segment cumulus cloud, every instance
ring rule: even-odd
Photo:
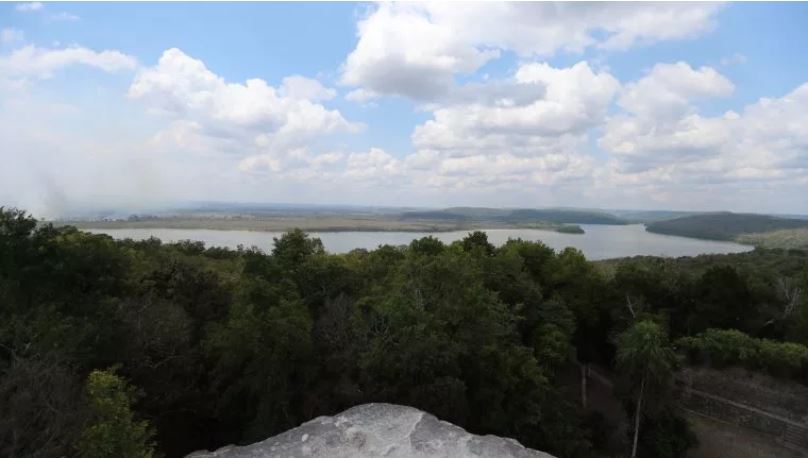
[[[412,137],[416,149],[435,150],[454,156],[505,152],[527,156],[534,156],[573,148],[588,129],[602,121],[610,103],[619,86],[618,81],[608,73],[593,71],[585,61],[571,67],[558,69],[543,63],[525,64],[516,71],[514,88],[522,87],[523,91],[494,92],[497,97],[483,97],[482,100],[445,106],[433,111],[434,118],[415,128]],[[520,100],[511,95],[533,94]],[[476,93],[485,94],[484,90]]]
[[[712,29],[718,5],[711,3],[590,3],[508,2],[450,3],[434,2],[430,3],[381,3],[358,23],[358,43],[343,65],[342,82],[366,90],[360,95],[389,94],[404,96],[419,100],[428,100],[442,95],[451,89],[455,74],[471,74],[487,62],[500,56],[502,50],[511,50],[524,57],[552,55],[560,51],[580,53],[591,47],[614,50],[623,50],[639,44],[696,37]]]
[[[423,5],[407,3],[383,3],[370,15],[358,23],[359,40],[355,49],[348,57],[344,65],[342,77],[343,84],[366,87],[367,92],[359,93],[365,96],[375,93],[394,94],[424,100],[436,97],[450,88],[454,73],[471,73],[489,60],[499,55],[498,51],[480,49],[465,41],[450,28],[430,20],[427,8]]]
[[[609,73],[594,71],[588,63],[583,61],[567,68],[555,68],[545,63],[525,63],[516,70],[512,78],[506,81],[495,81],[458,87],[441,103],[432,108],[433,118],[415,128],[411,137],[416,152],[406,157],[402,164],[416,185],[441,188],[530,188],[568,183],[580,180],[590,174],[594,165],[588,148],[589,131],[603,122],[609,107],[621,84]]]
[[[31,79],[42,80],[52,78],[56,72],[71,66],[80,65],[96,68],[105,72],[111,73],[123,70],[133,70],[137,65],[137,60],[133,57],[115,50],[96,51],[86,48],[77,46],[58,49],[43,48],[32,45],[28,45],[13,51],[8,55],[0,57],[0,78],[11,79]]]
[[[371,101],[381,96],[375,92],[360,88],[359,89],[353,90],[346,94],[345,99],[349,101],[357,102],[362,103],[366,103]]]
[[[509,153],[483,153],[460,157],[449,157],[433,151],[422,151],[405,158],[405,165],[412,180],[419,187],[426,187],[448,192],[473,189],[487,192],[510,189],[535,190],[543,187],[556,186],[561,189],[579,180],[589,178],[594,164],[591,157],[585,154],[570,152],[549,153],[533,157],[526,157]]]
[[[378,186],[389,187],[395,179],[404,179],[405,168],[403,162],[382,149],[373,147],[367,151],[348,153],[338,152],[314,153],[306,148],[302,147],[276,154],[261,154],[248,156],[240,161],[238,167],[241,172],[262,175],[271,175],[272,179],[315,182],[321,185],[327,183],[339,187],[359,187]]]
[[[642,117],[661,118],[678,117],[692,108],[692,103],[701,99],[729,96],[734,90],[734,85],[724,76],[711,67],[703,67],[695,69],[685,62],[678,62],[674,64],[656,64],[647,75],[638,81],[627,85],[620,97],[618,102],[620,106],[629,112]]]
[[[699,115],[695,103],[701,100],[729,96],[734,89],[734,85],[725,77],[712,68],[706,67],[695,69],[683,62],[672,64],[657,64],[640,80],[625,85],[617,103],[625,111],[610,118],[605,125],[605,132],[599,144],[620,160],[619,167],[627,171],[640,171],[680,161],[691,161],[717,154],[719,148],[729,140],[730,132],[722,119],[706,118]]]
[[[375,179],[382,183],[386,182],[392,177],[401,173],[400,165],[400,161],[380,148],[371,148],[368,152],[356,153],[350,154],[347,159],[347,166],[344,174],[347,178],[363,180]]]
[[[443,190],[460,189],[495,190],[537,189],[550,185],[557,191],[579,187],[592,195],[617,196],[622,188],[646,200],[682,206],[693,196],[686,190],[724,187],[726,191],[742,184],[791,185],[808,182],[808,82],[781,98],[763,99],[737,113],[730,111],[718,116],[707,116],[699,112],[700,101],[730,96],[735,88],[731,81],[711,67],[695,68],[683,62],[655,65],[642,79],[622,85],[607,72],[593,70],[587,62],[580,62],[568,68],[555,68],[543,63],[521,64],[509,85],[494,82],[489,96],[483,83],[475,87],[476,99],[449,99],[431,110],[434,118],[416,127],[411,137],[417,152],[406,156],[397,166],[414,184]],[[603,130],[598,142],[607,155],[605,160],[596,160],[589,136]],[[535,85],[532,96],[514,100],[506,95],[520,93],[508,86]],[[615,98],[617,111],[609,111]]]
[[[317,102],[335,97],[334,90],[326,88],[315,80],[300,76],[286,77],[278,89],[255,77],[243,83],[228,82],[207,68],[203,62],[187,55],[179,49],[174,48],[165,51],[155,66],[144,68],[136,75],[128,91],[128,97],[143,102],[149,110],[170,120],[170,125],[154,137],[153,144],[156,150],[184,149],[203,154],[230,154],[250,158],[241,163],[242,170],[264,167],[275,170],[288,163],[298,148],[327,134],[341,132],[355,132],[363,126],[348,121],[336,110],[330,110]]]
[[[628,84],[619,104],[627,111],[608,119],[600,145],[611,154],[610,168],[601,176],[611,186],[627,185],[663,188],[714,187],[735,184],[789,184],[808,183],[808,82],[779,98],[764,98],[746,107],[739,113],[729,111],[719,116],[706,116],[699,114],[695,102],[702,98],[727,96],[732,90],[732,83],[712,69],[704,68],[697,71],[681,63],[674,66],[657,66],[650,74],[634,84]]]
[[[155,64],[141,68],[135,59],[118,51],[12,45],[0,57],[0,82],[52,79],[69,66],[86,66],[106,72],[137,70],[126,93],[131,104],[145,108],[148,114],[123,128],[94,111],[48,104],[31,104],[28,100],[2,105],[0,136],[20,154],[19,167],[0,172],[1,182],[39,197],[38,183],[56,184],[52,190],[80,190],[80,196],[117,191],[139,197],[209,198],[213,186],[218,199],[246,200],[258,195],[275,201],[343,201],[415,204],[650,206],[656,203],[677,207],[736,205],[761,189],[808,190],[808,82],[779,97],[767,98],[719,115],[700,110],[704,103],[731,96],[736,86],[716,68],[693,66],[685,62],[658,63],[635,81],[620,82],[605,68],[596,64],[605,51],[621,50],[658,41],[688,39],[711,30],[716,4],[529,3],[381,3],[358,21],[356,46],[339,71],[340,83],[351,87],[340,93],[315,78],[294,74],[272,83],[259,78],[231,81],[177,48],[167,49]],[[363,129],[334,108],[345,100],[366,104],[391,94],[412,99],[421,119],[410,131],[411,148],[389,149],[387,144],[357,147],[343,135]],[[481,67],[507,53],[518,58],[506,75],[481,76]],[[544,57],[564,52],[563,62],[587,52],[587,60],[563,66],[549,65]],[[67,134],[63,119],[81,119],[81,125],[103,133]],[[17,43],[24,37],[13,28],[0,32],[3,43]],[[58,208],[62,194],[48,192],[49,208]],[[740,54],[721,61],[722,66],[744,61]],[[144,163],[150,166],[135,178],[131,170]],[[129,105],[116,118],[138,113]],[[0,104],[17,94],[0,93]]]

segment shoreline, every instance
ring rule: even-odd
[[[534,223],[513,223],[497,221],[466,221],[462,222],[442,221],[396,221],[380,219],[351,219],[313,218],[305,219],[289,218],[264,220],[252,219],[165,219],[106,221],[53,221],[45,222],[58,226],[73,226],[81,230],[167,229],[186,230],[235,231],[266,232],[285,232],[298,228],[306,232],[383,232],[440,233],[458,231],[470,231],[490,229],[529,229],[571,234],[585,234],[584,230],[576,224]]]

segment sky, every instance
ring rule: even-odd
[[[77,209],[102,206],[136,209],[188,201],[406,206],[577,207],[615,209],[660,209],[807,214],[808,204],[808,3],[312,3],[134,3],[0,2],[0,205],[22,207],[41,217],[60,217]]]

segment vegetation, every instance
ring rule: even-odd
[[[579,226],[577,225],[564,225],[560,227],[555,230],[560,233],[577,234],[583,234],[585,233],[583,229]]]
[[[566,209],[509,209],[473,208],[449,208],[444,210],[432,211],[414,211],[402,213],[401,218],[405,220],[429,220],[433,219],[449,221],[490,221],[517,224],[535,222],[544,222],[560,224],[570,223],[585,224],[607,224],[618,225],[627,224],[625,220],[604,212]]]
[[[808,220],[780,218],[766,215],[746,214],[724,213],[709,213],[686,216],[672,219],[653,222],[647,225],[646,229],[651,232],[665,234],[715,240],[735,240],[745,234],[753,234],[770,232],[779,230],[804,228],[808,229]]]
[[[111,370],[101,371],[97,370],[91,372],[87,380],[87,396],[92,415],[77,444],[77,453],[83,457],[151,457],[154,452],[150,439],[152,434],[147,421],[134,421],[131,407],[137,392]]]
[[[737,239],[738,242],[753,245],[757,247],[772,248],[797,249],[808,251],[808,227],[804,228],[783,230],[778,230],[762,233],[753,233],[740,235]]]
[[[563,225],[562,222],[601,223],[626,223],[611,216],[592,212],[572,211],[543,211],[525,210],[505,211],[482,208],[452,208],[444,211],[431,211],[387,213],[359,213],[347,211],[343,214],[316,212],[283,214],[279,210],[273,213],[244,214],[212,213],[181,213],[166,215],[134,215],[124,219],[99,219],[53,222],[60,225],[68,225],[89,229],[150,228],[268,231],[280,232],[298,228],[308,231],[397,231],[430,232],[469,230],[480,228],[527,228],[553,230],[566,233],[584,233],[577,225]]]
[[[617,367],[623,374],[635,383],[637,398],[634,410],[634,432],[631,456],[636,458],[639,436],[639,431],[644,399],[670,388],[672,384],[676,361],[674,353],[668,342],[667,335],[658,324],[651,320],[644,320],[636,323],[618,337],[616,361]]]
[[[788,378],[801,379],[808,383],[808,347],[801,344],[754,338],[737,330],[727,330],[710,329],[694,337],[683,337],[677,341],[677,347],[686,353],[691,362],[719,367],[734,365],[739,365],[752,370],[767,372],[771,375]]]
[[[696,357],[714,349],[701,343],[717,329],[735,329],[757,341],[755,368],[803,379],[781,360],[782,349],[762,345],[787,341],[788,354],[808,342],[808,253],[762,249],[743,254],[673,259],[642,257],[593,264],[574,248],[556,251],[539,242],[512,240],[496,248],[481,231],[449,245],[428,236],[401,247],[385,246],[338,255],[326,253],[320,241],[297,229],[279,237],[269,255],[254,248],[207,248],[200,242],[120,241],[68,227],[41,225],[21,211],[0,208],[0,415],[0,456],[148,455],[152,452],[177,457],[192,451],[261,440],[323,414],[330,414],[374,400],[415,406],[474,432],[514,437],[525,445],[559,455],[629,455],[636,442],[637,456],[682,455],[694,439],[674,409],[675,397],[666,378],[673,370],[667,340],[691,344]],[[628,433],[581,403],[577,374],[577,361],[604,366],[618,380],[613,397],[622,400],[626,418],[639,414],[639,428]]]

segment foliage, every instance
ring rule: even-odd
[[[776,376],[791,378],[808,378],[808,347],[800,344],[755,338],[736,330],[709,329],[705,332],[693,337],[683,337],[676,342],[677,347],[683,351],[692,362],[720,367],[738,365],[754,370],[766,372]]]
[[[629,377],[638,380],[645,378],[648,384],[661,386],[670,383],[676,364],[676,359],[665,332],[659,325],[649,320],[643,320],[636,323],[618,337],[618,343],[616,359],[617,368],[621,370]]]
[[[738,242],[766,248],[777,248],[792,249],[808,251],[808,228],[799,228],[795,229],[776,230],[762,233],[753,233],[740,235],[737,239]]]
[[[209,248],[198,242],[122,241],[69,228],[41,225],[21,210],[0,209],[0,416],[0,454],[7,456],[144,455],[154,451],[178,457],[195,450],[264,439],[315,417],[374,400],[412,405],[476,432],[513,437],[528,446],[560,455],[626,455],[608,440],[620,438],[617,427],[580,406],[577,361],[601,363],[626,381],[651,364],[654,376],[668,375],[673,368],[664,344],[668,332],[696,357],[718,364],[749,361],[753,367],[786,376],[804,376],[804,347],[779,342],[808,343],[808,303],[802,298],[786,316],[777,280],[808,292],[808,254],[761,250],[746,254],[677,259],[637,258],[610,262],[610,271],[589,261],[576,249],[555,251],[541,242],[511,240],[496,248],[481,231],[449,245],[429,236],[400,247],[387,246],[337,255],[325,252],[321,242],[296,229],[276,239],[274,250]],[[679,454],[687,444],[686,431],[667,409],[674,397],[661,389],[644,410],[640,454]],[[625,306],[628,297],[639,312],[636,324]],[[742,331],[716,338],[710,327]],[[638,342],[659,344],[652,356]],[[650,433],[656,433],[659,445],[648,446]],[[633,396],[625,410],[633,414]]]
[[[762,233],[785,229],[808,228],[808,221],[797,219],[791,219],[755,214],[737,214],[726,212],[720,213],[709,213],[686,216],[650,223],[646,228],[651,232],[708,239],[725,240],[731,240],[743,234],[756,233]]]
[[[555,230],[560,233],[575,234],[583,234],[586,232],[578,225],[562,225]]]
[[[617,225],[626,224],[625,220],[605,212],[562,209],[512,209],[472,208],[457,207],[431,211],[413,211],[401,213],[401,220],[433,220],[456,221],[488,221],[526,224],[534,222],[547,222],[559,224],[569,223],[586,224],[606,224]]]
[[[688,444],[679,438],[681,433],[669,429],[672,417],[670,400],[665,393],[671,388],[673,381],[673,374],[677,363],[675,355],[669,343],[667,334],[660,325],[651,320],[644,319],[636,322],[618,336],[616,361],[617,369],[622,371],[623,375],[630,379],[637,395],[636,404],[632,398],[625,401],[627,406],[633,406],[634,416],[633,442],[632,457],[637,456],[641,421],[646,419],[642,439],[648,439],[648,435],[645,431],[649,424],[668,435],[665,443],[660,439],[653,438],[654,442],[645,441],[645,450],[652,450],[654,455],[677,449],[676,444]],[[664,444],[663,452],[656,452],[656,447]],[[686,426],[683,434],[688,433]],[[653,449],[648,449],[649,444]]]
[[[645,417],[643,427],[640,436],[638,452],[639,457],[658,457],[662,458],[679,457],[684,457],[688,450],[696,446],[698,441],[695,435],[690,429],[686,420],[669,407],[652,417]]]
[[[131,407],[135,397],[135,390],[123,379],[115,374],[114,370],[92,371],[87,379],[86,390],[92,415],[77,444],[77,455],[84,457],[150,457],[155,453],[150,439],[152,435],[148,422],[136,420]]]

